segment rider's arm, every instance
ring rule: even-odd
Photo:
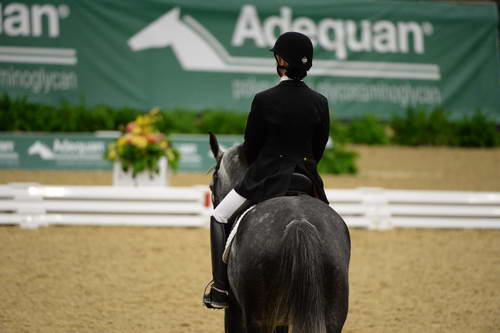
[[[265,142],[266,134],[264,119],[262,118],[257,96],[255,96],[252,103],[251,110],[248,117],[245,131],[245,135],[244,148],[247,159],[249,166],[256,159]]]
[[[325,97],[323,103],[323,108],[320,113],[320,121],[317,126],[313,139],[313,154],[315,159],[317,163],[321,160],[329,137],[330,123],[330,118],[329,113],[328,102]]]

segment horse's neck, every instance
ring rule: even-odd
[[[247,167],[243,165],[239,162],[241,160],[238,155],[240,151],[238,148],[232,148],[237,150],[233,152],[225,154],[221,162],[219,169],[219,178],[224,182],[224,187],[228,192],[236,186],[243,178],[247,169]]]

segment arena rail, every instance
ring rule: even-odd
[[[199,227],[208,225],[210,210],[210,195],[206,186],[193,187],[135,188],[104,186],[45,186],[33,183],[13,183],[0,186],[0,224],[15,225],[25,228],[35,228],[48,225],[94,225],[117,226],[176,226]],[[408,228],[477,228],[500,229],[500,192],[421,191],[407,190],[390,190],[379,188],[359,188],[350,190],[327,190],[327,195],[333,208],[342,216],[350,227],[358,227],[374,229],[389,229],[395,227]]]
[[[350,227],[363,227],[373,229],[389,229],[394,227],[407,228],[473,228],[500,229],[500,192],[439,191],[405,190],[390,190],[379,188],[360,188],[352,190],[327,190],[327,196],[331,204],[344,219]]]
[[[25,228],[34,228],[47,225],[94,225],[117,226],[203,226],[207,224],[207,220],[206,187],[170,187],[166,188],[144,187],[137,188],[104,186],[41,186],[37,184],[23,183],[13,183],[0,187],[0,224],[17,224]]]

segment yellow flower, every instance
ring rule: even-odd
[[[109,145],[106,154],[106,158],[111,160],[124,159],[134,167],[142,165],[140,160],[147,153],[155,157],[159,154],[167,157],[174,164],[178,157],[176,151],[172,149],[171,145],[166,136],[158,130],[157,125],[162,119],[159,108],[153,108],[147,113],[140,115],[133,121],[128,123],[124,129],[124,135],[119,138],[113,143]],[[140,151],[130,150],[131,145]],[[151,146],[151,150],[146,150],[147,146]]]
[[[109,150],[108,153],[107,158],[111,160],[115,160],[117,158],[117,154],[115,150]]]
[[[131,133],[137,135],[141,134],[142,130],[141,127],[137,126],[134,128],[133,129]]]
[[[127,143],[128,139],[128,135],[124,136],[123,136],[119,138],[117,142],[118,146],[123,146]]]
[[[172,150],[170,149],[169,148],[166,152],[167,158],[169,160],[174,160],[175,158],[175,156]]]
[[[117,157],[117,150],[116,144],[117,143],[113,142],[109,144],[108,147],[106,154],[106,158],[110,160],[115,160]]]
[[[154,127],[150,125],[146,125],[142,127],[141,126],[142,134],[150,134],[155,132],[156,131]]]
[[[136,122],[137,126],[142,126],[146,124],[147,123],[147,119],[146,117],[141,115],[142,116],[138,116],[135,122]]]
[[[143,136],[134,136],[132,139],[132,144],[141,149],[143,149],[147,146],[148,142],[146,138]]]

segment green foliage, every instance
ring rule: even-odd
[[[223,112],[216,110],[208,110],[203,113],[200,123],[199,127],[200,133],[206,133],[210,132],[224,134],[243,134],[245,129],[247,114],[243,113],[235,112]]]
[[[443,108],[437,108],[430,112],[425,109],[415,109],[411,108],[407,110],[405,117],[394,117],[390,124],[394,133],[393,143],[402,145],[419,146],[423,145],[444,146],[479,147],[492,147],[500,145],[499,136],[494,122],[487,119],[484,114],[478,111],[471,117],[465,117],[461,120],[454,122],[450,121],[450,116]]]
[[[348,126],[347,135],[351,142],[355,143],[368,144],[372,144],[379,145],[388,143],[389,139],[386,134],[385,125],[380,121],[372,114],[367,114],[361,118],[353,120]]]
[[[158,160],[164,155],[164,151],[157,146],[148,146],[144,148],[146,149],[141,149],[133,145],[125,145],[122,152],[122,157],[119,159],[125,172],[131,169],[134,177],[138,174],[146,170],[155,173],[159,172],[158,164]]]
[[[158,124],[158,128],[161,132],[168,133],[197,133],[196,129],[198,120],[197,122],[198,115],[192,110],[186,109],[182,109],[178,108],[173,110],[165,111],[164,110],[160,113],[161,119]]]
[[[31,103],[24,97],[16,98],[11,98],[5,94],[0,99],[0,131],[28,131],[59,132],[91,132],[99,130],[116,130],[120,124],[125,124],[133,120],[143,112],[129,108],[120,108],[116,109],[106,106],[98,106],[91,108],[81,105],[74,106],[64,103],[56,107],[43,104]]]
[[[439,145],[473,147],[487,147],[500,146],[500,138],[494,122],[488,120],[486,116],[478,111],[473,115],[457,121],[451,121],[449,113],[440,108],[433,110],[409,108],[404,115],[395,117],[388,123],[381,122],[372,113],[348,122],[340,122],[332,117],[331,128],[331,136],[336,145],[349,143],[381,145],[389,143],[414,146],[425,145]],[[0,131],[84,132],[91,132],[99,130],[117,130],[146,111],[128,108],[114,108],[107,106],[88,107],[84,105],[70,105],[66,103],[56,106],[32,103],[23,97],[15,98],[4,95],[0,97]],[[247,113],[218,109],[195,110],[180,108],[162,110],[157,128],[164,133],[189,133],[244,134]]]
[[[358,156],[357,152],[350,151],[345,148],[345,145],[352,141],[349,136],[350,130],[350,124],[340,122],[336,120],[332,120],[330,126],[330,135],[332,147],[326,149],[320,162],[318,165],[318,172],[326,174],[356,174],[357,172],[356,160]]]
[[[444,109],[438,108],[433,110],[409,108],[403,116],[396,116],[388,123],[381,122],[372,113],[348,122],[340,122],[332,117],[330,134],[333,141],[333,147],[326,150],[318,168],[321,173],[352,174],[357,172],[356,161],[357,153],[347,150],[345,145],[350,143],[380,145],[389,143],[414,146],[427,145],[440,145],[470,147],[491,147],[500,146],[500,135],[494,122],[487,119],[485,115],[477,110],[473,115],[457,121],[450,121],[450,115]],[[0,99],[0,131],[79,132],[91,132],[101,130],[124,130],[124,126],[147,111],[128,108],[114,108],[102,105],[91,107],[63,103],[58,106],[52,106],[30,102],[24,97],[12,98],[4,94]],[[209,133],[242,135],[245,129],[247,114],[218,109],[196,110],[180,108],[162,110],[158,115],[157,129],[163,133]],[[134,170],[150,169],[156,166],[155,159],[159,153],[151,151],[143,158],[137,158],[137,154],[146,153],[130,145],[126,153],[142,164],[134,166]],[[176,162],[179,157],[177,151],[173,151]]]
[[[124,171],[132,170],[133,177],[136,177],[140,173],[147,170],[153,174],[159,173],[158,160],[165,155],[164,149],[161,148],[157,145],[149,145],[143,149],[133,145],[124,145],[123,149],[121,153],[121,157],[119,160]],[[173,157],[168,160],[169,168],[175,171],[178,167],[180,158],[180,154],[177,150],[172,148]],[[110,151],[106,151],[106,156]]]
[[[93,107],[87,107],[83,105],[74,106],[64,103],[56,107],[42,104],[31,103],[25,98],[11,98],[4,94],[0,99],[0,131],[32,131],[55,132],[91,132],[101,130],[116,130],[135,119],[139,115],[145,111],[128,108],[113,108],[101,105]],[[158,125],[160,131],[166,133],[206,133],[210,131],[219,134],[243,134],[245,126],[247,114],[238,112],[210,109],[199,111],[181,108],[162,110],[161,119]]]
[[[414,146],[421,145],[454,145],[452,141],[456,140],[453,136],[454,126],[449,120],[449,116],[444,110],[439,108],[434,110],[433,112],[429,112],[425,109],[417,109],[409,108],[406,113],[406,117],[394,117],[391,122],[391,126],[394,132],[393,142],[397,144]]]
[[[500,146],[500,133],[496,130],[496,126],[494,122],[488,120],[483,114],[478,111],[477,110],[471,118],[467,117],[456,123],[456,136],[458,145],[464,147],[489,147]]]
[[[326,149],[322,158],[318,166],[318,170],[320,173],[331,174],[356,174],[357,172],[356,160],[358,156],[357,152],[350,151],[346,149],[342,146],[334,144],[333,148]]]
[[[360,144],[380,145],[389,143],[389,138],[387,134],[387,125],[378,120],[374,115],[369,114],[364,117],[347,122],[340,122],[337,120],[332,120],[330,127],[330,135],[334,143],[339,144],[355,143]]]
[[[330,136],[335,144],[345,144],[351,142],[351,140],[349,136],[349,125],[344,123],[342,123],[337,120],[332,120],[330,126]]]

